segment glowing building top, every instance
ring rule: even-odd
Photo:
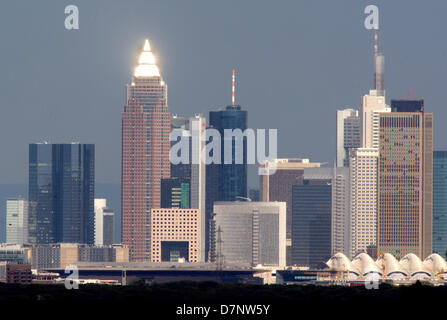
[[[150,46],[148,39],[146,39],[144,46],[139,58],[139,63],[134,72],[134,77],[159,77],[160,73],[158,68],[155,62],[155,59]]]
[[[137,66],[134,70],[132,78],[130,82],[127,86],[127,91],[126,102],[130,99],[137,99],[138,103],[142,105],[145,112],[152,112],[156,105],[160,105],[167,106],[167,86],[161,77],[160,72],[156,64],[155,58],[151,50],[150,42],[146,39],[142,50],[140,54]]]

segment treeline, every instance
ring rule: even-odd
[[[310,285],[306,286],[298,286],[227,284],[220,284],[212,282],[181,282],[146,285],[138,281],[128,286],[82,285],[77,289],[68,290],[62,285],[28,285],[0,284],[0,303],[15,303],[25,311],[27,305],[63,308],[67,306],[93,306],[100,312],[113,312],[117,308],[126,308],[126,304],[134,308],[141,308],[165,310],[167,316],[174,313],[176,307],[185,304],[190,306],[199,305],[219,306],[221,304],[271,304],[271,314],[277,316],[310,309],[316,313],[346,312],[350,313],[356,310],[370,310],[374,313],[378,310],[398,313],[411,311],[415,308],[421,310],[433,308],[442,308],[447,297],[447,287],[443,286],[436,287],[428,286],[417,283],[411,286],[395,287],[384,284],[378,289],[367,289],[363,286],[351,287],[332,286],[328,287]]]

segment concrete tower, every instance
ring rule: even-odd
[[[360,114],[361,124],[361,141],[360,146],[363,148],[378,148],[378,142],[379,114],[381,112],[389,112],[391,111],[388,105],[386,105],[384,82],[384,73],[385,59],[383,55],[378,53],[378,35],[377,30],[375,30],[374,45],[374,90],[370,90],[369,94],[362,97]]]

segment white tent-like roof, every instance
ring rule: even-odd
[[[352,261],[353,266],[359,270],[360,270],[362,276],[366,276],[368,274],[373,273],[382,274],[382,270],[376,265],[374,261],[368,254],[364,253],[359,253]]]
[[[339,252],[332,256],[326,263],[330,269],[338,271],[349,271],[350,278],[354,277],[358,279],[364,278],[371,274],[381,275],[385,272],[386,278],[397,279],[405,278],[414,280],[419,279],[425,279],[440,274],[447,273],[447,263],[440,255],[435,253],[430,255],[423,261],[416,255],[410,252],[399,261],[392,255],[388,253],[383,253],[375,262],[367,253],[360,253],[351,261],[342,253]]]

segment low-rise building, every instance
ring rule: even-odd
[[[213,237],[214,257],[211,259],[219,264],[225,264],[243,266],[256,266],[260,264],[267,266],[286,266],[286,202],[264,202],[238,201],[232,202],[220,201],[214,203]]]
[[[200,246],[201,236],[200,232],[201,228],[200,213],[199,209],[162,208],[161,208],[159,209],[152,209],[151,214],[151,262],[161,262],[168,261],[175,262],[184,260],[190,262],[199,262],[200,256]]]
[[[31,265],[27,264],[21,264],[6,262],[0,262],[0,282],[5,283],[13,283],[28,284],[32,282],[32,278]]]

